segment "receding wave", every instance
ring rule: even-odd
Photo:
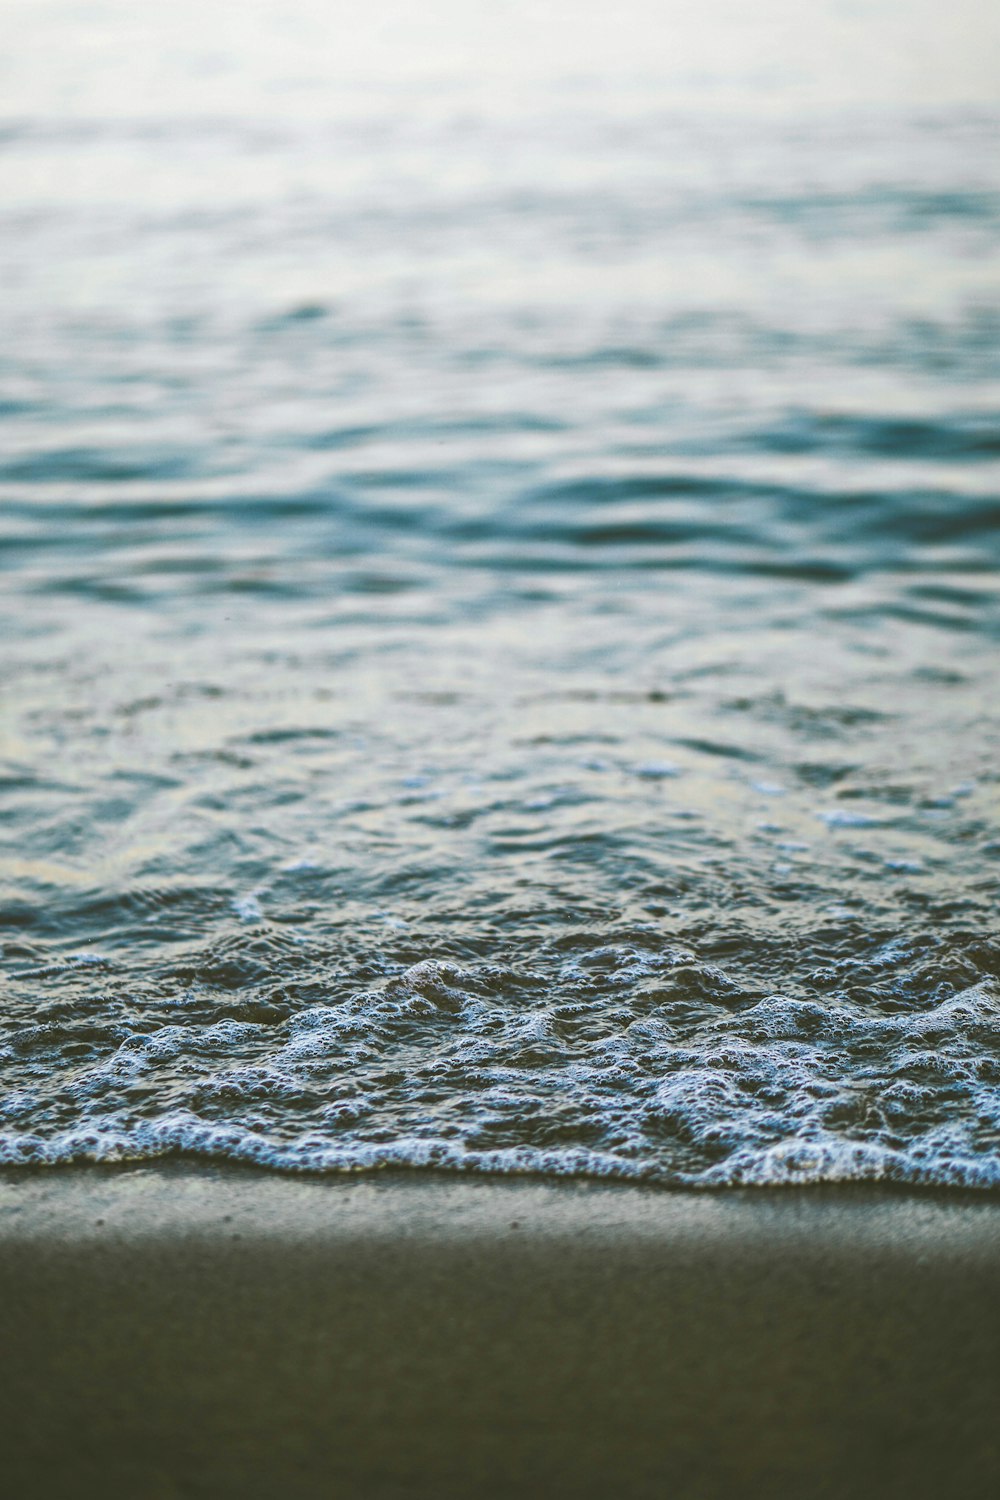
[[[29,1165],[195,1155],[315,1172],[407,1167],[599,1175],[682,1187],[857,1180],[1000,1190],[1000,1009],[997,646],[1000,639],[1000,181],[995,108],[951,101],[952,72],[906,96],[904,68],[871,98],[842,57],[772,58],[750,77],[727,48],[715,81],[676,71],[566,79],[558,56],[496,80],[415,72],[408,42],[404,79],[348,74],[275,6],[276,55],[248,55],[256,25],[232,28],[195,68],[177,5],[161,8],[165,40],[135,74],[131,34],[89,13],[86,68],[73,29],[22,5],[29,42],[0,120],[0,281],[7,290],[0,362],[0,568],[2,576],[0,1163]]]

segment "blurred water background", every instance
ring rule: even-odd
[[[392,1165],[603,1175],[699,1185],[864,1178],[1000,1186],[998,573],[1000,448],[1000,11],[983,0],[832,0],[390,3],[0,0],[0,770],[3,801],[0,1161],[116,1160],[181,1152],[322,1170]]]

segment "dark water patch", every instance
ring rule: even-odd
[[[702,755],[745,761],[756,762],[764,758],[747,745],[734,742],[709,740],[704,738],[679,737],[674,741],[677,745],[691,750]]]
[[[956,610],[935,609],[926,604],[900,601],[885,607],[885,614],[895,619],[962,632],[967,631],[982,633],[983,621]]]
[[[326,451],[355,448],[385,437],[387,433],[385,428],[373,425],[338,428],[312,434],[304,441],[304,446],[321,451]]]
[[[267,333],[289,326],[304,324],[312,324],[326,320],[335,314],[336,308],[332,305],[324,302],[309,301],[296,304],[270,318],[263,320],[258,326],[261,331]]]
[[[925,544],[981,536],[985,544],[986,555],[1000,554],[1000,501],[993,498],[957,501],[953,496],[930,494],[912,498],[915,502],[903,508],[895,524],[908,535]]]
[[[973,190],[927,190],[911,184],[879,183],[860,191],[856,187],[848,192],[810,191],[799,194],[761,194],[741,200],[740,206],[753,218],[780,220],[812,238],[870,235],[878,239],[892,232],[914,233],[930,231],[942,225],[951,227],[956,223],[994,226],[1000,216],[1000,192]]]
[[[173,480],[190,477],[198,469],[190,451],[137,453],[133,451],[85,449],[51,449],[0,462],[0,482],[60,483],[68,481],[122,483],[146,480]]]
[[[746,565],[752,568],[764,545],[777,551],[825,544],[842,549],[841,557],[796,558],[783,567],[830,570],[835,574],[899,565],[910,556],[919,563],[919,546],[959,540],[967,543],[968,565],[990,558],[1000,544],[1000,511],[992,498],[960,497],[938,490],[863,491],[812,489],[680,473],[665,473],[654,476],[575,480],[522,497],[516,514],[523,533],[598,545],[606,539],[658,544],[708,542],[715,537],[752,554]],[[636,505],[645,511],[641,519],[635,516]]]
[[[66,595],[75,600],[93,600],[100,603],[134,606],[151,605],[156,597],[154,591],[113,575],[98,576],[62,575],[54,574],[34,585],[34,591],[41,595]]]
[[[799,411],[790,413],[780,425],[748,433],[748,445],[779,453],[800,454],[832,452],[842,454],[940,462],[995,461],[1000,455],[1000,414],[952,414],[945,420]]]
[[[19,417],[27,413],[31,413],[37,409],[35,403],[26,399],[18,399],[4,395],[0,400],[0,420]]]

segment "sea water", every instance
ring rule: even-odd
[[[593,1175],[697,1186],[861,1179],[982,1187],[1000,1186],[1000,692],[1000,361],[998,12],[977,0],[596,5],[257,3],[0,2],[0,585],[3,811],[0,1162],[147,1160],[177,1153],[328,1172],[387,1166]]]

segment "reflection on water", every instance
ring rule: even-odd
[[[815,6],[806,24],[788,4],[619,7],[377,6],[348,25],[319,5],[132,7],[4,0],[16,37],[0,76],[0,535],[3,1023],[0,1161],[113,1159],[183,1150],[321,1170],[389,1164],[594,1173],[703,1184],[870,1177],[987,1187],[1000,1184],[1000,941],[997,937],[1000,305],[995,247],[1000,215],[994,33],[976,5]]]

